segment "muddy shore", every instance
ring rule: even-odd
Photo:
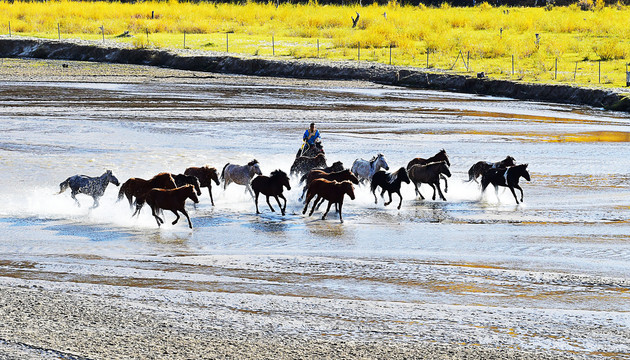
[[[302,79],[333,80],[359,80],[389,85],[506,97],[522,100],[530,100],[592,106],[619,111],[630,112],[630,99],[620,91],[560,85],[531,84],[527,83],[423,71],[418,69],[363,62],[341,62],[298,60],[280,60],[196,51],[176,51],[126,48],[119,44],[111,42],[105,45],[83,41],[63,41],[32,39],[18,39],[0,38],[0,57],[14,57],[65,60],[103,62],[157,66],[181,70]]]

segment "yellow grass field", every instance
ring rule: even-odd
[[[61,0],[46,2],[0,2],[0,35],[31,36],[46,38],[77,38],[90,40],[128,42],[137,47],[182,48],[229,52],[261,57],[342,59],[390,63],[401,65],[471,74],[482,72],[493,78],[511,79],[535,82],[576,84],[609,87],[626,87],[626,68],[630,54],[630,6],[604,6],[602,1],[584,0],[568,7],[529,8],[515,7],[493,7],[485,3],[471,8],[404,6],[392,2],[385,6],[344,6],[320,5],[315,2],[304,4],[247,3],[243,5],[210,3],[142,2],[132,4],[113,2],[78,2]],[[351,19],[358,12],[360,16],[355,29]],[[133,37],[116,37],[127,30]]]

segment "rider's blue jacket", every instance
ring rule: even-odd
[[[306,130],[304,134],[303,139],[305,141],[309,144],[309,146],[314,144],[316,140],[316,139],[320,138],[319,130],[315,130],[315,133],[313,134],[310,133],[310,129],[308,130]]]

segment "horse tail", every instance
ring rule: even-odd
[[[375,191],[378,185],[377,180],[376,182],[373,176],[370,181],[370,188],[372,193],[375,193]]]
[[[122,200],[129,186],[129,182],[126,182],[121,185],[121,186],[118,193],[117,202]]]
[[[468,171],[469,179],[465,182],[470,182],[474,180],[475,178],[475,169],[477,165],[478,164],[474,164]]]
[[[300,185],[307,180],[308,174],[309,173],[307,173],[303,175],[300,179],[299,183]]]
[[[69,186],[69,178],[58,185],[60,186],[60,190],[57,194],[57,195],[63,193]]]
[[[225,170],[229,164],[230,163],[226,163],[223,168],[221,174],[221,179],[224,180],[225,178]]]

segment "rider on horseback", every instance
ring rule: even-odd
[[[317,142],[321,142],[321,139],[320,135],[319,130],[315,129],[315,123],[311,123],[309,129],[304,132],[303,139],[304,142],[301,148],[298,152],[296,158],[303,154],[312,146]]]

